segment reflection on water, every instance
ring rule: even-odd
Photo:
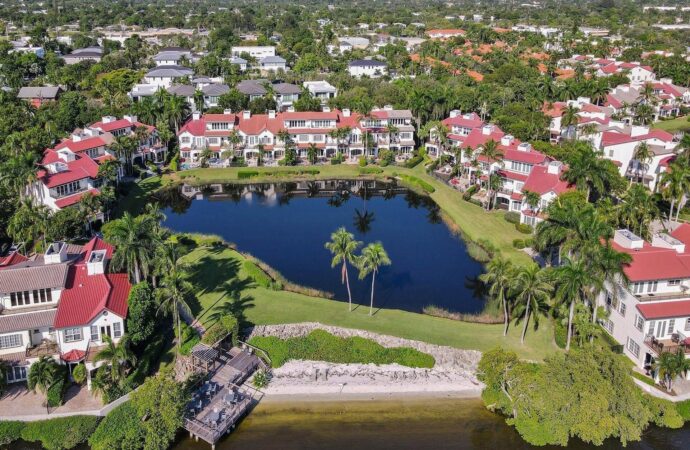
[[[478,400],[445,400],[437,399],[421,401],[416,399],[405,401],[329,403],[262,404],[230,435],[220,442],[216,449],[305,450],[327,449],[332,450],[373,449],[421,450],[466,449],[503,449],[518,450],[536,448],[526,444],[512,428],[506,425],[503,419],[487,411]],[[674,450],[687,449],[690,441],[690,427],[679,430],[650,429],[641,442],[629,444],[627,448],[635,450],[642,449]],[[173,450],[208,450],[207,444],[184,439],[175,446]],[[573,442],[567,448],[579,450],[598,448],[607,450],[621,448],[620,444],[612,441],[601,447],[593,447],[580,442]]]
[[[323,247],[335,229],[343,225],[362,242],[382,241],[394,264],[382,269],[376,280],[375,306],[420,312],[424,306],[432,304],[452,311],[467,312],[480,312],[484,305],[482,292],[475,282],[483,267],[468,255],[464,242],[453,234],[442,222],[440,209],[429,197],[417,194],[391,182],[384,183],[368,180],[325,180],[283,183],[264,183],[247,185],[221,184],[169,188],[157,195],[167,216],[166,226],[177,231],[217,234],[271,265],[292,282],[332,293],[341,301],[347,298],[346,288],[341,282],[339,270],[331,268],[331,254]],[[357,280],[356,270],[350,270],[354,301],[368,304],[370,282]]]

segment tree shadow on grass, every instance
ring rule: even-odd
[[[256,287],[255,283],[249,279],[239,279],[235,278],[227,281],[221,285],[218,290],[219,296],[212,304],[208,306],[204,312],[197,317],[198,322],[204,323],[206,329],[225,315],[232,314],[238,321],[241,328],[252,324],[247,322],[245,311],[246,309],[254,306],[254,296],[243,294],[244,291]]]

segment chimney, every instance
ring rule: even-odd
[[[460,115],[460,110],[451,110],[450,113],[449,117],[452,118],[454,118]]]
[[[242,114],[243,118],[243,119],[247,120],[251,118],[251,111],[247,110],[244,110]]]
[[[482,134],[485,135],[489,135],[491,134],[493,130],[493,126],[491,125],[484,125],[482,128]]]
[[[123,118],[124,119],[133,124],[137,122],[138,117],[135,115],[124,115]]]
[[[517,147],[518,151],[520,151],[527,152],[531,150],[531,144],[526,142],[522,142],[524,143],[520,143]]]
[[[673,237],[666,233],[658,233],[653,236],[651,244],[655,247],[667,248],[675,250],[677,253],[681,254],[685,252],[685,244],[681,241]]]
[[[514,137],[511,135],[503,135],[505,136],[501,137],[501,145],[506,146],[510,146],[514,140]]]
[[[107,124],[115,121],[117,119],[113,116],[103,116],[102,119],[102,123]]]
[[[294,106],[288,106],[287,108],[287,112],[295,112],[295,110]]]
[[[87,275],[94,275],[101,274],[105,273],[105,268],[106,250],[95,250],[90,253],[87,263]]]
[[[223,113],[224,115],[228,115],[232,114],[232,110],[230,109],[224,109]]]
[[[631,127],[631,131],[630,135],[631,137],[635,137],[648,134],[649,132],[649,127],[647,126],[642,126],[634,125]]]
[[[271,119],[275,119],[276,117],[276,111],[274,110],[269,110],[268,113],[268,118]]]
[[[71,138],[71,140],[74,142],[80,142],[82,139],[82,130],[76,130],[72,133]]]
[[[560,175],[563,166],[562,162],[558,161],[553,161],[548,164],[547,169],[547,173],[549,174],[556,175]]]
[[[195,111],[197,112],[193,112],[192,117],[193,120],[200,120],[201,118],[201,112]]]
[[[326,113],[330,113],[331,111],[330,107],[328,106],[323,106],[322,108],[322,112]]]
[[[382,108],[386,111],[391,111],[393,110],[393,106],[391,105],[384,105],[384,108]]]
[[[351,116],[351,112],[350,109],[346,108],[345,107],[342,111],[343,116],[345,117],[349,117]]]
[[[67,257],[67,246],[65,242],[52,242],[48,247],[44,255],[44,264],[56,264],[61,263],[66,261]]]
[[[627,229],[620,229],[615,231],[614,238],[614,242],[624,248],[629,249],[637,250],[642,249],[644,244],[644,240]]]

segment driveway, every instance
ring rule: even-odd
[[[0,399],[0,420],[16,418],[20,416],[46,415],[45,397],[41,392],[34,393],[28,390],[25,384],[21,383],[10,385],[5,393]],[[45,418],[49,418],[51,414],[62,413],[89,412],[100,410],[103,406],[100,397],[94,395],[85,387],[81,387],[73,384],[68,390],[65,396],[65,404],[57,408],[50,408],[50,414]]]

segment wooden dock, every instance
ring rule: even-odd
[[[223,436],[231,431],[242,417],[257,404],[264,394],[259,391],[248,386],[242,385],[263,363],[257,356],[239,348],[234,348],[227,352],[214,349],[215,354],[211,355],[208,348],[196,347],[191,352],[203,358],[213,357],[212,369],[208,370],[206,380],[200,384],[194,393],[192,401],[188,404],[184,427],[196,440],[201,439],[208,442],[214,450],[215,445]],[[204,368],[209,367],[207,362],[200,366]]]

